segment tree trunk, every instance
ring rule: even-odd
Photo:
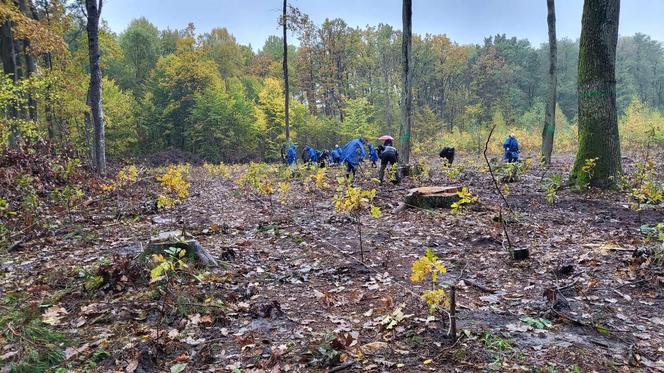
[[[51,103],[52,96],[51,94],[52,88],[50,80],[45,90],[44,105],[44,111],[48,134],[49,141],[54,142],[56,137],[53,113]],[[51,52],[46,52],[43,56],[43,61],[45,66],[48,70],[48,73],[51,74],[53,69],[52,58]],[[43,3],[44,10],[44,14],[47,25],[50,29],[51,24],[50,22],[49,5],[48,1]],[[32,13],[32,18],[38,22],[39,18],[34,6],[30,0],[30,2]]]
[[[557,46],[555,18],[555,7],[554,0],[547,0],[547,4],[548,14],[547,18],[549,42],[549,81],[546,110],[544,126],[542,136],[542,152],[543,160],[546,165],[550,165],[555,131],[556,92],[557,86]]]
[[[387,70],[387,66],[383,66],[383,74],[385,90],[385,107],[384,105],[385,112],[384,125],[383,129],[383,133],[389,134],[393,129],[392,107],[391,103],[389,71]]]
[[[103,4],[103,0],[90,0],[86,0],[87,16],[87,25],[89,56],[90,72],[90,106],[94,128],[94,139],[93,143],[95,158],[95,165],[98,174],[103,176],[106,172],[105,137],[104,128],[104,122],[102,106],[102,75],[99,60],[100,56],[98,35],[100,16]]]
[[[23,56],[25,60],[26,72],[25,77],[29,79],[36,69],[34,58],[30,52],[30,39],[23,39],[22,42]],[[37,105],[35,100],[29,92],[27,95],[28,107],[28,115],[30,120],[37,121]],[[27,17],[32,18],[33,14],[32,9],[32,3],[29,7],[25,0],[18,0],[19,10]]]
[[[290,143],[289,109],[289,92],[288,69],[288,55],[287,32],[287,0],[283,0],[283,11],[282,15],[283,29],[283,64],[284,86],[284,111],[286,144]]]
[[[595,186],[606,188],[616,183],[621,172],[621,157],[617,119],[615,67],[619,17],[620,0],[585,0],[582,21],[582,28],[580,40],[578,71],[578,107],[579,129],[578,133],[579,143],[576,161],[571,176],[571,181],[581,184],[588,183]],[[582,170],[585,160],[597,158],[596,166],[590,175]]]
[[[411,112],[412,106],[412,70],[410,65],[412,52],[412,0],[403,0],[402,17],[403,24],[402,57],[402,87],[401,110],[401,126],[400,130],[401,152],[402,161],[405,165],[409,165],[410,157],[411,130],[412,116]]]
[[[17,62],[15,44],[13,38],[12,27],[12,23],[9,19],[4,22],[0,28],[0,54],[2,58],[3,68],[4,72],[11,75],[13,80],[13,84],[17,84],[18,80]],[[15,150],[19,148],[20,136],[16,121],[19,115],[17,108],[10,104],[6,109],[6,111],[9,121],[9,148]]]

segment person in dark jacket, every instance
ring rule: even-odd
[[[330,156],[330,152],[328,150],[324,150],[322,151],[318,151],[318,164],[319,168],[323,168],[326,167],[326,166],[329,161]]]
[[[504,160],[510,163],[517,162],[519,158],[519,144],[515,137],[515,136],[512,132],[508,137],[503,143],[504,153]]]
[[[381,163],[379,174],[380,183],[383,183],[385,170],[387,167],[398,163],[398,152],[396,148],[392,146],[392,141],[387,139],[382,147],[380,155]],[[396,183],[400,182],[400,176],[398,171],[396,177]]]
[[[440,158],[445,158],[447,161],[447,165],[451,165],[453,163],[455,155],[455,148],[451,147],[444,147],[439,154]]]

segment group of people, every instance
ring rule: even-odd
[[[381,162],[379,176],[381,183],[384,178],[385,169],[393,164],[398,163],[398,151],[393,145],[393,139],[387,136],[383,143],[376,147],[365,139],[361,137],[350,140],[342,147],[336,144],[333,150],[317,150],[307,145],[303,149],[301,155],[302,161],[306,164],[317,164],[321,167],[325,167],[327,164],[338,166],[345,165],[347,178],[351,175],[355,176],[361,162],[367,159],[371,162],[372,167],[376,168],[379,159]],[[294,167],[297,162],[297,149],[295,145],[291,143],[288,147],[286,154],[282,156],[288,165]]]
[[[304,164],[317,164],[322,168],[329,164],[338,166],[345,165],[346,169],[346,177],[355,176],[361,162],[368,157],[373,168],[377,167],[377,162],[380,158],[379,180],[382,184],[384,179],[385,169],[399,162],[399,151],[394,147],[392,138],[388,136],[383,136],[383,143],[376,147],[364,138],[354,138],[341,147],[337,144],[333,150],[317,150],[307,145],[303,149],[301,155]],[[519,158],[519,143],[512,132],[503,143],[504,153],[504,160],[510,163],[517,162]],[[282,156],[288,165],[294,167],[297,162],[297,153],[296,146],[291,143],[288,147],[286,154]],[[447,159],[448,164],[453,163],[455,150],[449,147],[444,147],[438,155]],[[400,178],[397,171],[396,183]],[[365,144],[368,149],[368,154],[365,148]]]

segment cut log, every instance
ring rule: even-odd
[[[404,200],[404,205],[407,207],[418,207],[427,209],[432,208],[450,208],[453,203],[459,201],[460,197],[456,194],[463,188],[460,186],[449,186],[445,187],[422,187],[410,189]]]
[[[218,264],[214,257],[203,248],[198,241],[194,239],[189,235],[183,235],[181,231],[173,231],[171,232],[162,232],[157,236],[152,238],[144,250],[141,256],[146,257],[155,254],[163,254],[166,249],[173,248],[177,248],[185,250],[187,257],[198,262],[203,265],[216,267]]]

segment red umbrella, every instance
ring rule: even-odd
[[[380,137],[377,139],[383,141],[388,140],[392,140],[393,142],[394,138],[392,136],[388,135],[384,135]]]

